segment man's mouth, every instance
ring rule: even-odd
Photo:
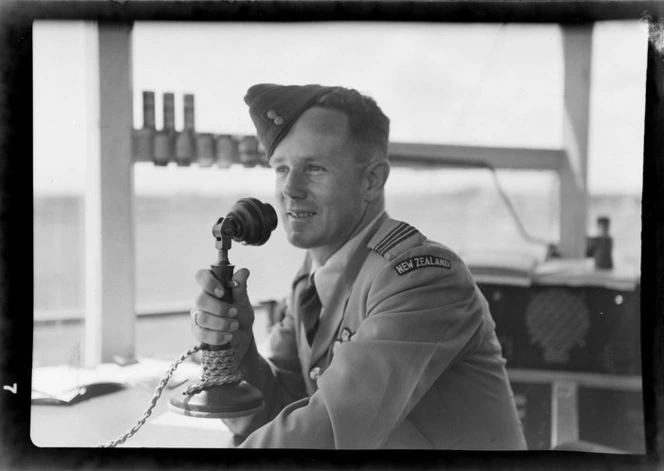
[[[287,215],[296,219],[305,219],[313,216],[317,213],[309,211],[287,211]]]

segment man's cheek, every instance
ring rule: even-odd
[[[284,214],[285,216],[285,199],[282,192],[281,192],[280,188],[276,188],[274,195],[277,208],[283,218]]]

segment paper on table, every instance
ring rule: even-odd
[[[123,387],[144,384],[156,386],[165,375],[172,362],[152,359],[142,359],[136,363],[128,366],[106,363],[93,368],[77,368],[65,365],[36,368],[33,370],[32,403],[51,404],[72,403],[75,399],[90,392],[94,389],[96,395],[115,391]],[[173,388],[190,378],[200,376],[200,366],[190,362],[183,362],[177,369],[170,380],[167,387]]]

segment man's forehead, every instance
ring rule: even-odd
[[[299,155],[288,153],[279,154],[275,151],[274,157],[270,159],[269,164],[272,167],[277,167],[283,164],[290,164],[292,160],[297,160],[300,164],[314,163],[319,162],[321,158],[320,155],[315,155],[311,154],[307,155]]]

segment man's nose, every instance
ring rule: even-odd
[[[290,170],[285,178],[284,185],[282,189],[282,193],[284,197],[301,199],[306,197],[306,184],[302,172],[294,170]]]

